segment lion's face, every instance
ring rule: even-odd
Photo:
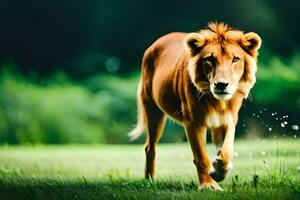
[[[219,27],[211,27],[207,30],[203,30],[198,33],[192,33],[188,34],[185,40],[185,45],[190,53],[189,72],[192,81],[197,88],[203,92],[207,91],[211,92],[216,99],[221,100],[228,100],[234,95],[237,90],[239,90],[247,96],[255,81],[256,63],[257,51],[261,45],[261,41],[258,35],[254,33],[250,33],[244,34],[240,31],[228,29],[226,25]]]
[[[244,69],[244,53],[242,49],[238,46],[229,44],[222,51],[221,45],[217,44],[211,44],[204,47],[202,54],[199,58],[200,59],[197,68],[198,73],[204,74],[206,79],[209,84],[209,88],[214,97],[221,100],[226,99],[230,99],[236,91],[238,86],[239,81],[243,75]]]

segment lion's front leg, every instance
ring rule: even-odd
[[[233,169],[233,165],[231,161],[233,157],[234,151],[234,143],[235,129],[235,125],[233,124],[229,124],[229,125],[221,127],[217,129],[213,130],[213,134],[221,134],[224,135],[224,140],[218,152],[216,157],[213,159],[212,163],[214,168],[210,173],[211,177],[216,181],[219,182],[225,179],[227,173]],[[217,136],[213,135],[213,138]]]
[[[209,156],[206,151],[206,128],[192,125],[188,125],[184,127],[191,146],[193,152],[194,158],[194,163],[197,169],[198,176],[200,184],[199,189],[207,189],[222,190],[222,189],[212,178],[209,174],[209,172],[212,167],[209,157]]]

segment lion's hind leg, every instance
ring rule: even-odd
[[[156,147],[159,140],[162,134],[163,130],[166,120],[166,115],[157,107],[153,101],[148,100],[144,100],[143,103],[145,114],[144,118],[145,117],[147,133],[147,137],[145,145],[146,160],[145,173],[145,177],[148,178],[153,178],[155,175],[155,163]]]

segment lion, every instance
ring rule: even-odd
[[[223,180],[227,174],[233,167],[232,162],[234,151],[235,128],[238,121],[238,113],[243,101],[248,95],[256,80],[257,63],[258,51],[261,45],[261,38],[255,32],[244,33],[240,30],[231,28],[225,23],[210,22],[208,27],[197,32],[189,33],[176,32],[165,35],[158,39],[145,51],[142,62],[141,75],[137,95],[138,121],[136,126],[129,135],[133,139],[137,139],[146,128],[147,136],[145,146],[146,158],[145,177],[153,179],[155,172],[155,161],[156,147],[161,135],[168,115],[183,126],[192,150],[199,181],[199,189],[224,190],[216,183]],[[212,139],[217,148],[217,155],[211,162],[206,149],[206,139],[207,129],[211,129]]]

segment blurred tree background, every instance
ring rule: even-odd
[[[136,118],[135,96],[143,51],[157,38],[169,32],[177,31],[190,32],[195,31],[206,26],[209,21],[223,21],[234,27],[246,31],[255,31],[262,37],[263,46],[260,52],[259,63],[258,80],[250,98],[242,108],[237,133],[239,137],[296,136],[299,135],[300,113],[300,17],[298,13],[300,9],[300,2],[296,0],[283,1],[277,0],[185,1],[146,1],[130,0],[126,1],[116,0],[88,0],[84,1],[52,0],[0,0],[0,63],[0,143],[16,144],[37,143],[129,143],[126,133],[134,126]],[[169,120],[162,142],[179,142],[185,140],[182,129]],[[142,138],[137,142],[143,142]]]

